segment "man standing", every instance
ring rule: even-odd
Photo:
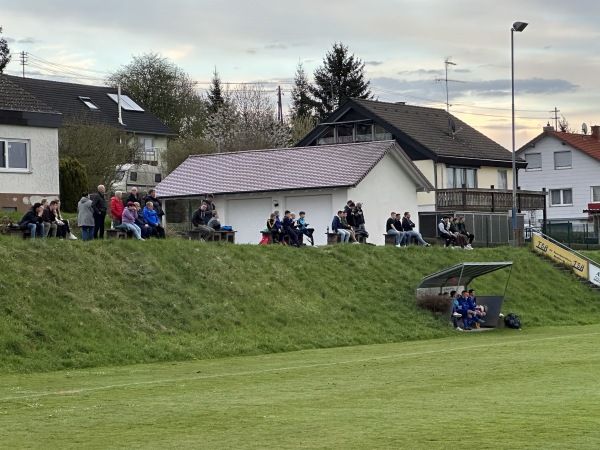
[[[212,218],[213,212],[217,210],[213,202],[214,197],[213,194],[209,193],[205,195],[205,199],[201,202],[206,205],[204,217],[205,223],[204,221],[204,225],[207,225],[211,218]]]
[[[104,239],[104,223],[107,212],[106,202],[104,197],[105,191],[105,185],[99,185],[97,193],[93,195],[92,204],[93,213],[94,219],[94,226],[93,239]]]
[[[402,228],[405,233],[406,239],[406,245],[409,245],[413,237],[417,239],[417,240],[421,246],[431,246],[423,240],[421,233],[414,230],[415,224],[411,220],[411,216],[409,212],[405,212],[402,221]]]
[[[132,187],[130,192],[127,198],[124,203],[125,205],[129,202],[133,202],[135,204],[136,202],[141,204],[141,199],[138,193],[138,191],[137,187]]]

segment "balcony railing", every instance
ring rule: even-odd
[[[443,211],[444,210],[504,212],[512,209],[513,202],[512,191],[508,190],[476,189],[457,188],[459,189],[439,189],[436,191],[437,205],[437,210]],[[546,192],[517,190],[517,210],[540,210],[545,208]]]

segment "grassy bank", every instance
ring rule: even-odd
[[[520,313],[525,327],[548,325],[600,323],[600,300],[570,276],[563,275],[525,249],[497,248],[468,252],[438,248],[414,248],[404,249],[352,245],[300,249],[271,246],[234,246],[174,240],[158,241],[96,241],[92,242],[49,240],[23,241],[0,236],[0,372],[27,372],[227,356],[271,353],[302,349],[403,341],[441,337],[454,332],[442,321],[415,307],[414,288],[423,276],[462,261],[515,261],[504,309]],[[507,274],[484,277],[472,285],[482,294],[503,293]]]

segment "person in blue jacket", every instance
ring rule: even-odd
[[[475,294],[475,289],[470,289],[466,295],[469,312],[470,312],[474,322],[478,324],[482,324],[486,322],[481,318],[486,315],[485,310],[481,305],[477,305]]]
[[[297,247],[300,247],[301,245],[298,238],[298,234],[299,232],[295,229],[295,225],[294,221],[291,217],[291,211],[286,210],[284,214],[283,224],[282,222],[284,233],[289,236],[291,243]]]
[[[341,217],[344,212],[340,210],[334,217],[332,223],[332,232],[339,234],[341,243],[348,243],[350,238],[350,232],[343,228],[342,227],[342,222]]]
[[[469,310],[468,302],[465,295],[467,291],[464,290],[457,298],[458,303],[458,307],[457,311],[462,315],[462,319],[465,330],[472,330],[472,322],[471,313]]]
[[[301,233],[307,236],[312,246],[314,246],[314,237],[313,239],[314,228],[308,228],[308,224],[309,225],[306,221],[305,216],[305,212],[300,210],[299,214],[299,218],[297,221],[299,228],[298,228]]]
[[[154,209],[154,204],[150,201],[146,203],[146,204],[143,210],[144,217],[153,230],[152,233],[154,234],[158,234],[159,238],[165,238],[165,232],[160,222],[159,216]]]

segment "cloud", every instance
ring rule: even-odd
[[[453,72],[460,73],[471,73],[471,70],[469,69],[454,69]]]
[[[270,44],[265,46],[264,48],[267,49],[285,49],[289,48],[285,45],[280,43],[273,43],[275,44]]]
[[[257,50],[253,48],[250,48],[246,50],[246,53],[251,54],[257,54],[258,52]]]
[[[17,43],[22,44],[34,44],[42,42],[38,39],[31,37],[26,37],[16,41]]]
[[[414,70],[402,70],[396,73],[399,75],[406,76],[436,76],[443,75],[444,71],[440,69],[418,69]]]
[[[381,61],[367,61],[366,60],[365,65],[378,66],[383,64],[383,62]]]

